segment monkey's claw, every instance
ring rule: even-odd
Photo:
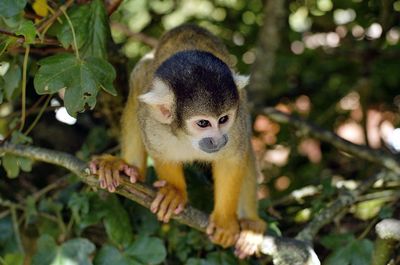
[[[263,234],[266,229],[266,223],[260,219],[255,220],[247,219],[241,219],[240,224],[241,230],[239,238],[235,245],[235,254],[238,258],[243,259],[251,255],[258,253],[260,245],[263,239]]]
[[[180,190],[174,186],[168,183],[164,180],[161,180],[154,183],[155,187],[159,188],[156,196],[151,205],[150,210],[157,215],[158,220],[168,223],[172,215],[173,214],[178,214],[183,211],[185,205],[187,201],[187,196],[185,191]]]
[[[239,235],[239,225],[235,215],[230,218],[226,218],[224,219],[216,217],[213,213],[210,218],[209,224],[206,231],[210,238],[213,243],[218,244],[225,248],[226,248],[234,244],[237,239]]]
[[[91,174],[98,175],[99,179],[100,187],[104,189],[108,189],[109,192],[114,192],[120,183],[120,171],[130,177],[130,181],[134,184],[139,177],[138,169],[134,166],[128,165],[123,159],[110,155],[101,155],[103,156],[96,157],[89,163],[89,167]]]

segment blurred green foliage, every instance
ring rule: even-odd
[[[108,105],[107,96],[100,90],[126,95],[128,73],[139,59],[152,49],[151,45],[163,32],[183,23],[195,23],[208,29],[224,41],[241,73],[249,74],[256,59],[255,48],[259,38],[268,38],[257,33],[263,24],[265,3],[260,0],[124,0],[117,10],[108,18],[103,2],[99,0],[74,2],[67,12],[71,25],[63,14],[47,27],[42,27],[52,14],[45,18],[38,17],[31,5],[41,2],[56,11],[68,1],[17,1],[1,0],[0,6],[0,140],[6,138],[15,143],[28,143],[73,153],[86,160],[115,146],[115,136],[107,131],[118,105]],[[352,141],[399,154],[400,137],[394,135],[394,129],[400,126],[400,0],[291,0],[285,2],[286,17],[271,84],[266,90],[266,104],[303,117]],[[205,235],[177,223],[160,224],[148,210],[111,194],[90,191],[62,169],[42,164],[32,165],[32,161],[15,156],[1,156],[0,184],[0,264],[17,265],[29,262],[42,265],[73,264],[272,264],[266,257],[237,261],[230,250],[224,250],[211,244]],[[270,234],[292,236],[299,232],[303,224],[319,213],[346,187],[350,187],[377,170],[377,166],[356,159],[287,126],[279,125],[262,116],[256,116],[254,142],[264,175],[260,180],[260,215],[269,221]],[[324,229],[324,235],[314,240],[317,253],[326,264],[369,264],[374,236],[371,227],[378,219],[399,216],[399,182],[386,187],[376,188],[365,199]],[[212,187],[207,168],[195,166],[187,168],[190,198],[194,205],[206,211],[211,211]],[[65,125],[56,119],[53,110],[64,103],[69,113],[77,118],[76,125]],[[26,105],[29,109],[26,123],[33,129],[19,129],[22,105],[21,98],[23,81],[26,81]],[[316,187],[318,193],[298,200],[287,200],[286,194],[307,186]],[[24,55],[30,45],[29,62],[24,64]],[[51,104],[38,94],[51,95]],[[46,37],[62,45],[46,44]],[[155,178],[154,171],[150,170],[149,182]],[[96,107],[93,111],[82,111]]]

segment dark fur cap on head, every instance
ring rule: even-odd
[[[161,64],[155,73],[155,77],[166,82],[174,94],[176,107],[176,114],[185,113],[190,114],[219,115],[237,105],[239,101],[239,94],[231,71],[227,65],[221,60],[212,54],[208,52],[196,50],[180,51],[173,55]],[[183,117],[176,116],[178,124],[181,124]]]

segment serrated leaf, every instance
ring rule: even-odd
[[[158,238],[152,237],[143,236],[139,236],[134,242],[131,246],[126,249],[126,254],[131,256],[145,264],[158,264],[162,262],[166,257],[166,249],[162,240]]]
[[[76,117],[77,113],[84,110],[86,106],[93,108],[96,102],[96,97],[99,89],[109,89],[115,77],[115,72],[113,68],[107,61],[97,58],[87,58],[86,60],[78,59],[71,54],[59,54],[47,58],[38,62],[40,67],[35,77],[34,82],[35,89],[38,94],[52,94],[58,92],[60,89],[65,88],[64,101],[65,106],[70,115]],[[97,64],[105,68],[99,71],[98,67],[92,64]]]
[[[21,12],[24,8],[27,2],[27,0],[1,0],[0,3],[0,16],[9,17],[16,15]]]
[[[133,233],[129,218],[127,211],[123,208],[118,199],[114,195],[107,200],[107,207],[108,211],[104,218],[104,224],[108,235],[110,239],[114,242],[118,244],[127,245],[132,242],[133,237]]]
[[[81,238],[77,238],[70,240],[59,246],[58,247],[53,238],[48,235],[42,235],[38,241],[37,253],[33,256],[32,265],[63,265],[68,264],[91,265],[91,260],[90,255],[94,252],[95,248],[94,244],[89,241],[89,240]]]
[[[5,168],[8,177],[10,178],[14,178],[18,176],[20,171],[19,168],[17,158],[16,156],[9,154],[5,154],[2,159],[4,170]]]
[[[109,24],[108,23],[108,18],[104,4],[101,0],[95,0],[87,5],[82,5],[71,9],[68,13],[74,29],[78,48],[83,58],[84,57],[96,57],[104,59],[106,58],[106,48],[107,40],[110,36]],[[63,23],[57,35],[57,37],[64,47],[68,47],[73,45],[73,38],[71,29],[68,23]]]
[[[87,29],[88,31],[87,25],[89,9],[89,5],[81,5],[77,6],[74,6],[70,9],[69,9],[67,13],[70,19],[74,29],[77,44],[77,48],[80,49],[87,38]],[[69,24],[63,17],[63,24],[59,25],[59,28],[56,35],[58,39],[64,48],[67,48],[73,45],[73,35]]]
[[[25,44],[30,44],[34,43],[35,38],[36,34],[36,28],[31,20],[24,20],[19,26],[15,33],[18,35],[20,35],[24,36],[25,40]]]
[[[110,34],[108,19],[108,16],[104,4],[103,0],[93,0],[90,5],[90,14],[87,25],[88,29],[88,33],[87,39],[84,43],[81,49],[82,54],[87,57],[91,56],[105,59],[107,52],[107,39],[109,38]]]

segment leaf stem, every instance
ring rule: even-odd
[[[27,69],[29,54],[30,49],[30,45],[27,45],[25,49],[24,59],[23,64],[23,68],[22,87],[21,89],[22,93],[22,98],[21,102],[22,106],[21,115],[21,123],[19,129],[19,130],[21,133],[23,129],[25,124],[26,112],[26,93],[27,73]]]
[[[42,107],[39,112],[35,119],[30,126],[25,132],[24,134],[27,136],[37,124],[47,107],[52,97],[50,94]]]
[[[74,49],[76,57],[79,61],[80,58],[77,43],[75,32],[73,25],[70,19],[65,10],[65,7],[63,6],[60,8],[66,18],[71,29],[72,35],[73,37]]]
[[[11,215],[12,216],[13,228],[17,245],[22,254],[24,251],[21,240],[20,235],[18,224],[17,216],[16,212],[16,208],[15,205],[12,204],[10,207]]]

